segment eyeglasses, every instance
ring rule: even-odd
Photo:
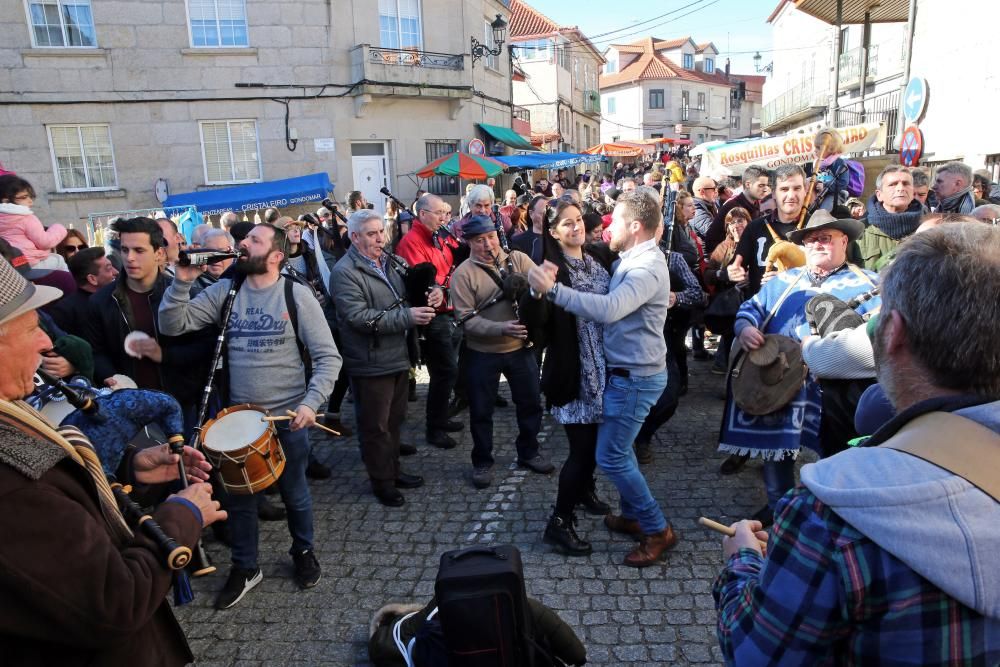
[[[88,247],[85,245],[70,245],[68,244],[63,246],[67,251],[71,252],[75,252],[84,249]]]
[[[701,188],[699,188],[699,191],[713,191],[717,190],[717,187],[713,186],[705,186]]]
[[[826,245],[830,244],[833,240],[834,236],[830,234],[822,234],[803,239],[802,243],[804,246],[817,244]]]

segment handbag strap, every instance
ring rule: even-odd
[[[938,466],[964,479],[1000,503],[1000,435],[970,419],[949,412],[932,412],[920,416],[906,424],[900,431],[879,446],[907,453]]]

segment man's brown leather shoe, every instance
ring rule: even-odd
[[[664,531],[642,536],[639,546],[625,557],[624,564],[633,567],[645,567],[659,562],[665,552],[675,546],[678,539],[670,525]]]
[[[606,526],[610,531],[630,536],[638,539],[642,537],[643,533],[638,521],[632,519],[628,519],[620,515],[616,515],[609,513],[604,516],[604,522]]]

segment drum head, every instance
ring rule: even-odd
[[[241,449],[257,440],[268,429],[269,423],[261,421],[265,413],[252,409],[240,409],[220,416],[210,426],[204,434],[204,444],[206,448],[219,452],[231,451]]]

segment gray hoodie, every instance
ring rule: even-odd
[[[868,538],[956,600],[991,619],[1000,619],[1000,504],[965,480],[935,465],[909,454],[882,447],[853,449],[802,468],[801,482],[821,501]],[[955,411],[955,415],[964,416],[1000,434],[1000,400]]]

